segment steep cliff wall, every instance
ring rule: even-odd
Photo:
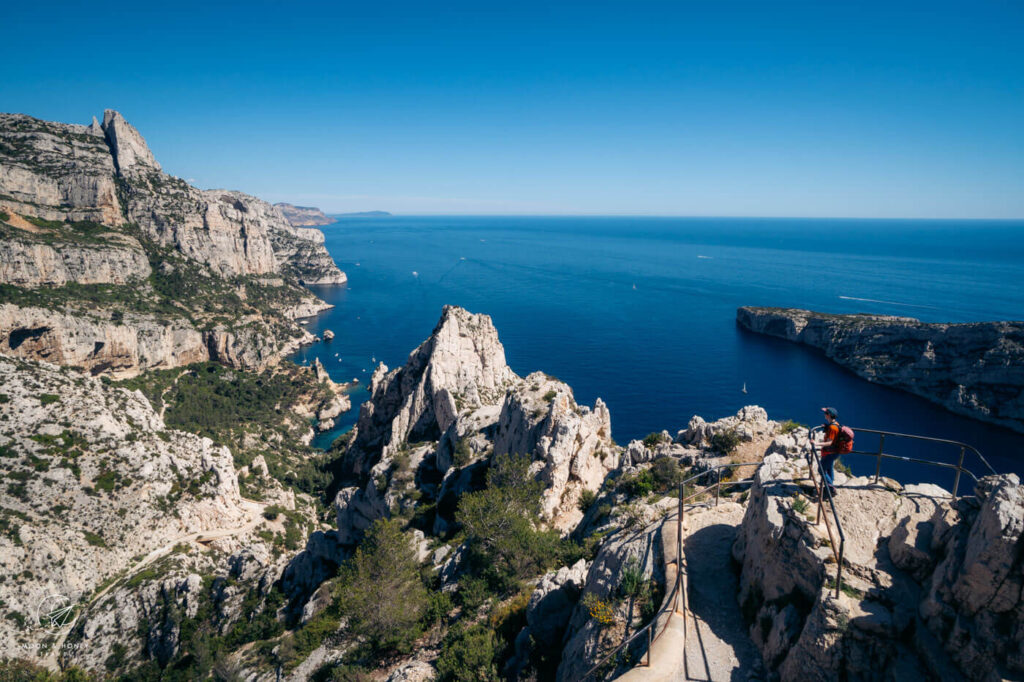
[[[1024,433],[1024,322],[992,322],[961,324],[927,324],[912,318],[868,315],[832,315],[794,309],[743,307],[737,311],[737,324],[752,331],[805,344],[820,349],[831,359],[868,380],[902,389],[931,400],[954,412],[1005,426]]]
[[[109,110],[89,127],[47,122],[16,114],[0,114],[0,286],[0,352],[76,366],[95,373],[133,374],[146,369],[214,359],[235,367],[261,369],[312,336],[291,322],[297,317],[313,315],[327,307],[300,284],[341,284],[347,280],[326,251],[323,234],[316,229],[291,227],[276,207],[242,192],[197,189],[163,171],[142,137],[119,113]]]

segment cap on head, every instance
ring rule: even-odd
[[[830,417],[834,419],[838,419],[838,413],[836,409],[831,407],[823,407],[822,410],[826,415],[826,416]]]

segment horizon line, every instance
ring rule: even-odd
[[[768,220],[826,220],[849,221],[948,221],[975,222],[1024,222],[1024,217],[940,217],[918,216],[833,216],[749,215],[687,214],[601,213],[469,213],[423,212],[397,213],[383,209],[369,209],[352,211],[323,211],[327,217],[378,218],[401,217],[469,217],[492,218],[499,217],[520,218],[533,217],[556,218],[641,218],[664,219],[715,219]],[[381,211],[389,214],[375,216],[357,215],[374,212]]]

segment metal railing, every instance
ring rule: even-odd
[[[676,531],[677,541],[675,562],[676,574],[672,590],[663,600],[661,607],[648,624],[640,628],[608,652],[580,678],[580,682],[587,679],[604,666],[616,655],[643,635],[647,635],[646,666],[650,666],[651,646],[666,631],[673,616],[678,613],[683,619],[684,625],[683,631],[685,639],[687,600],[687,596],[684,582],[683,555],[685,507],[688,502],[702,495],[708,494],[714,489],[716,507],[719,501],[721,488],[728,485],[748,484],[753,482],[752,478],[734,481],[722,478],[722,470],[751,466],[760,467],[762,462],[754,462],[721,464],[707,469],[678,483]],[[696,491],[686,492],[687,485],[706,477],[713,471],[717,477],[715,482]],[[658,622],[666,612],[668,617],[660,631],[655,634],[654,630],[657,626]]]
[[[845,537],[830,486],[826,484],[824,468],[819,455],[814,438],[815,428],[808,434],[808,446],[806,450],[809,475],[815,488],[817,500],[817,511],[815,525],[819,525],[823,517],[822,510],[827,499],[839,539],[837,543],[827,515],[823,515],[837,567],[835,594],[837,600],[841,590],[843,561],[845,546]],[[818,477],[814,476],[817,469]]]
[[[957,497],[961,476],[965,473],[977,483],[978,477],[969,469],[964,466],[965,457],[968,452],[972,453],[986,468],[988,473],[982,475],[997,474],[995,470],[981,454],[977,449],[970,445],[959,441],[864,428],[854,428],[855,434],[867,433],[879,435],[879,445],[877,451],[852,450],[849,454],[867,456],[876,458],[875,482],[879,482],[881,469],[882,459],[888,459],[954,470],[956,474],[951,497]],[[912,440],[932,443],[955,447],[960,449],[958,463],[954,464],[919,458],[900,456],[884,452],[886,437]],[[815,436],[823,431],[824,426],[817,426],[810,430],[809,437],[813,445]]]

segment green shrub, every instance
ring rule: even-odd
[[[365,637],[379,650],[407,651],[420,632],[420,623],[428,605],[427,591],[420,579],[418,561],[410,539],[401,529],[401,522],[396,519],[381,519],[371,525],[356,552],[341,569],[337,588],[335,592],[339,613],[348,617],[351,633]]]
[[[93,533],[89,531],[83,531],[83,535],[88,543],[93,546],[102,547],[106,548],[106,544],[104,540],[100,535]]]
[[[728,429],[724,430],[720,430],[710,437],[710,446],[713,451],[721,455],[728,455],[732,453],[740,443],[741,439],[738,433],[735,429]]]
[[[438,674],[438,682],[496,682],[500,679],[496,663],[500,650],[499,643],[494,631],[484,625],[472,625],[466,628],[457,627],[450,631],[443,644],[442,650],[436,662]]]
[[[554,563],[561,554],[561,538],[556,530],[539,530],[543,484],[530,475],[530,458],[506,453],[496,457],[487,474],[487,487],[483,490],[462,495],[455,518],[465,531],[475,563],[487,572],[489,580],[498,592],[514,589],[520,580],[534,576]]]
[[[619,584],[619,591],[622,596],[630,598],[634,598],[640,596],[647,586],[647,582],[644,578],[643,571],[635,557],[628,559],[623,569]]]
[[[632,474],[626,475],[621,479],[618,487],[632,497],[642,497],[651,493],[655,487],[655,481],[654,476],[650,470],[643,470]]]
[[[55,394],[44,393],[39,395],[38,398],[42,406],[46,406],[56,402],[60,400],[59,396]]]
[[[643,442],[644,446],[650,449],[654,449],[658,445],[662,443],[669,442],[672,440],[664,434],[659,432],[652,432],[643,438]]]
[[[285,513],[284,508],[278,505],[269,505],[264,509],[263,513],[263,517],[268,520],[274,520],[279,516]]]
[[[473,452],[470,446],[470,439],[466,437],[458,440],[453,452],[453,461],[456,466],[461,468],[470,463],[473,457]]]
[[[792,507],[797,513],[801,514],[805,513],[808,507],[808,503],[802,496],[798,495],[793,495]]]
[[[553,400],[557,395],[557,391],[553,390],[548,390],[541,399],[545,402],[549,402]]]
[[[492,594],[490,590],[486,579],[476,576],[469,575],[462,578],[459,582],[459,588],[457,594],[459,601],[463,608],[469,611],[473,611],[480,607],[484,602],[491,598]]]
[[[674,457],[662,456],[655,460],[651,468],[651,472],[657,489],[662,490],[677,487],[682,481],[685,475],[685,471]]]
[[[793,420],[784,420],[779,426],[779,431],[783,434],[788,434],[793,432],[800,428],[806,428],[806,426],[800,423]]]
[[[438,591],[433,591],[429,594],[427,606],[424,612],[423,619],[423,623],[428,626],[438,623],[444,622],[453,609],[454,606],[451,597],[448,592]]]
[[[593,505],[596,501],[597,497],[596,493],[585,488],[581,493],[577,503],[578,509],[585,514]]]

